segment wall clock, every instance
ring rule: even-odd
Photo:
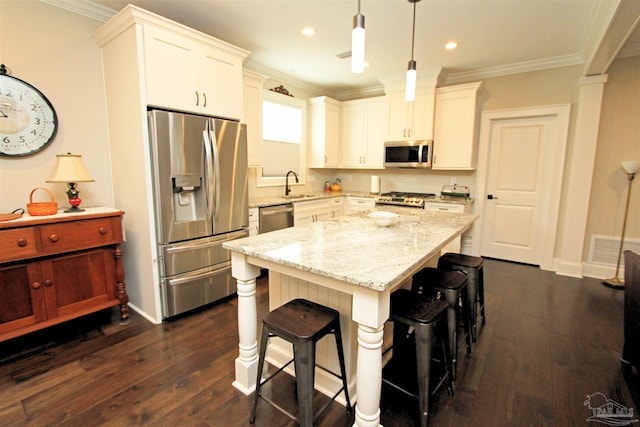
[[[52,142],[56,134],[58,125],[56,112],[49,100],[37,89],[28,83],[8,74],[6,68],[3,63],[0,67],[0,157],[22,157],[31,155],[44,149]]]

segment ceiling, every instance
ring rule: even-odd
[[[112,10],[104,10],[106,16],[131,3],[251,51],[246,66],[276,79],[287,78],[340,99],[348,98],[359,92],[363,93],[381,90],[380,77],[403,75],[411,55],[411,29],[413,6],[408,0],[361,0],[361,12],[365,17],[366,39],[366,59],[370,65],[363,74],[351,74],[350,58],[340,59],[337,55],[350,51],[352,20],[357,11],[357,0],[93,0],[89,2]],[[442,67],[444,76],[448,76],[448,82],[465,79],[567,65],[584,64],[584,75],[605,72],[612,59],[622,51],[636,55],[640,53],[640,32],[637,28],[640,20],[640,0],[421,0],[416,5],[415,59],[419,71]],[[314,27],[317,33],[310,38],[300,33],[304,26]],[[451,40],[458,41],[459,47],[453,51],[445,51],[444,44]],[[73,0],[42,0],[52,3],[68,3]],[[604,61],[596,53],[604,48]]]

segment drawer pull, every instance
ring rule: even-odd
[[[35,289],[39,289],[41,286],[40,282],[36,282],[38,281],[34,282],[33,281],[32,288]]]
[[[49,240],[52,242],[57,242],[59,239],[58,235],[54,234],[52,234],[51,236],[50,234]]]
[[[20,247],[24,247],[27,246],[27,240],[23,238],[21,238],[17,241],[17,245]]]
[[[53,284],[52,280],[48,279],[44,281],[45,288],[46,287],[51,287]]]
[[[107,233],[107,229],[103,228],[105,227],[100,227],[99,232],[102,235],[106,235]]]

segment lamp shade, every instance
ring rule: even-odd
[[[75,183],[80,182],[93,182],[94,180],[89,174],[83,163],[81,155],[76,155],[69,153],[65,154],[58,154],[56,157],[56,163],[52,177],[45,182],[53,183],[62,182],[68,183],[71,182]]]
[[[640,161],[623,161],[621,162],[621,166],[625,171],[625,172],[629,174],[633,174],[637,173],[640,168]]]

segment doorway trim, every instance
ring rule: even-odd
[[[560,206],[560,202],[568,137],[570,113],[570,104],[561,104],[556,105],[482,111],[478,157],[477,188],[475,206],[475,212],[482,216],[484,212],[488,174],[491,131],[495,121],[547,116],[555,117],[557,126],[551,153],[549,168],[551,175],[551,187],[546,194],[548,201],[548,209],[546,213],[542,213],[542,218],[540,231],[541,235],[540,244],[540,268],[544,270],[553,270]],[[479,228],[474,228],[472,243],[472,254],[481,255],[480,249],[483,236],[482,221],[478,221]]]

